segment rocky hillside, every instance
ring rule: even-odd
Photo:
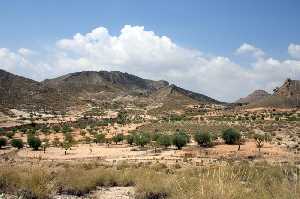
[[[169,83],[165,81],[154,81],[146,79],[141,78],[130,74],[117,71],[107,72],[109,71],[98,71],[100,72],[92,71],[85,71],[81,72],[72,73],[56,78],[52,79],[48,79],[42,82],[42,84],[48,87],[54,88],[58,88],[64,91],[75,92],[78,94],[78,92],[99,92],[103,91],[120,92],[134,94],[141,94],[146,95],[163,87],[168,86]]]
[[[41,82],[39,82],[15,75],[1,70],[0,77],[0,99],[3,107],[29,108],[40,109],[45,106],[48,109],[60,109],[77,105],[83,105],[89,103],[93,103],[100,104],[104,102],[109,103],[116,101],[129,100],[133,99],[136,101],[142,100],[145,104],[154,102],[184,104],[189,103],[221,103],[204,95],[180,88],[174,85],[169,85],[168,81],[155,81],[141,78],[131,74],[114,71],[110,72],[106,71],[87,71],[72,73],[52,79],[47,79]]]
[[[58,102],[60,102],[60,96],[56,89],[49,88],[44,86],[39,82],[10,73],[0,69],[0,106],[7,108],[16,108],[43,109],[50,109],[54,107],[60,108],[62,104]]]
[[[288,97],[292,98],[298,96],[300,96],[300,80],[295,80],[287,79],[281,87],[274,89],[274,95],[279,96]]]
[[[249,104],[249,107],[270,107],[287,108],[291,108],[300,107],[300,82],[299,80],[295,80],[287,79],[283,84],[283,85],[279,87],[274,89],[274,91],[273,95],[268,96],[258,101]]]
[[[271,95],[267,92],[263,90],[256,90],[247,96],[243,98],[241,98],[234,103],[243,103],[247,104],[256,102],[263,99],[264,98],[269,96]]]

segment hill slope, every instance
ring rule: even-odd
[[[37,110],[43,108],[47,109],[51,109],[54,107],[61,108],[62,104],[60,102],[60,96],[56,89],[49,88],[44,86],[39,82],[10,73],[0,69],[0,98],[1,106],[8,108],[22,108],[33,109]]]
[[[263,90],[256,90],[247,96],[243,98],[241,98],[234,103],[253,103],[263,99],[264,98],[269,96],[271,95],[267,92]]]
[[[22,108],[37,108],[45,107],[55,109],[60,109],[76,105],[84,105],[88,103],[93,103],[100,104],[104,102],[107,103],[131,99],[145,103],[161,102],[162,103],[175,103],[179,105],[190,103],[221,103],[204,95],[180,88],[174,85],[169,85],[168,81],[155,81],[141,78],[131,74],[114,71],[110,72],[106,71],[87,71],[72,73],[52,79],[47,79],[41,82],[39,82],[18,76],[1,70],[0,77],[0,93],[3,106]]]
[[[292,108],[299,107],[300,105],[300,80],[295,80],[287,79],[283,84],[282,86],[275,89],[273,94],[253,103],[249,104],[249,107],[267,107],[288,108]]]

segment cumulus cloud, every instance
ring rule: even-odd
[[[300,45],[294,44],[290,44],[288,48],[288,51],[291,57],[297,58],[300,59]]]
[[[0,69],[3,69],[18,75],[20,75],[38,80],[40,80],[48,74],[53,69],[49,67],[48,63],[45,63],[43,57],[37,58],[33,56],[33,55],[37,54],[35,52],[29,49],[23,48],[18,49],[16,52],[6,48],[0,48]]]
[[[260,58],[264,56],[265,55],[264,51],[250,44],[246,43],[242,44],[236,51],[236,54],[241,55],[245,54],[246,55],[250,55],[256,58]]]
[[[294,60],[279,60],[266,56],[262,50],[252,45],[245,43],[236,50],[235,54],[247,54],[256,58],[253,63],[249,63],[250,67],[244,67],[227,57],[219,56],[209,56],[199,50],[186,48],[178,45],[168,37],[158,35],[152,31],[145,30],[143,26],[134,26],[126,25],[121,30],[119,35],[111,35],[107,29],[103,27],[99,27],[86,34],[78,33],[70,38],[65,38],[57,41],[51,52],[38,54],[31,50],[22,48],[15,52],[5,49],[0,49],[0,67],[15,73],[25,75],[39,80],[46,78],[71,72],[86,70],[118,70],[134,74],[146,78],[159,80],[164,79],[188,89],[205,94],[220,100],[229,101],[233,101],[247,94],[255,89],[266,89],[270,91],[276,86],[280,85],[287,77],[296,78],[300,78],[300,61]]]

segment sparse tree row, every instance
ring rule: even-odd
[[[195,141],[200,147],[212,147],[220,143],[220,141],[230,145],[238,145],[237,150],[240,150],[242,144],[246,141],[245,137],[238,130],[231,128],[226,129],[219,133],[213,133],[200,130],[192,135],[189,134],[183,131],[177,130],[173,133],[161,133],[156,130],[156,131],[152,133],[135,131],[125,135],[122,133],[118,133],[111,137],[109,137],[95,128],[96,127],[85,125],[80,127],[84,128],[80,130],[81,140],[75,140],[72,133],[74,129],[69,125],[56,125],[49,127],[45,125],[40,128],[14,128],[8,131],[0,127],[0,149],[9,145],[18,149],[28,146],[34,150],[38,150],[42,149],[46,154],[46,149],[51,146],[56,147],[62,147],[65,151],[64,155],[67,155],[67,151],[71,149],[74,144],[80,143],[84,143],[88,144],[92,143],[101,144],[106,143],[108,147],[113,143],[117,145],[120,143],[124,143],[124,141],[131,146],[136,145],[142,148],[148,145],[156,149],[158,147],[167,148],[173,145],[175,147],[179,150],[186,146],[190,142]],[[271,142],[271,137],[268,133],[260,134],[256,133],[252,137],[256,142],[257,147],[259,151],[263,146],[265,142]],[[57,137],[54,137],[51,143],[47,137],[51,133],[62,133],[64,137],[62,141]],[[26,143],[24,143],[23,139],[18,138],[14,138],[16,133],[17,132],[21,133],[22,138],[26,133],[27,137]],[[41,133],[45,134],[47,138],[41,140],[39,136]]]

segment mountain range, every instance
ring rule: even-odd
[[[44,80],[40,82],[10,73],[0,69],[0,108],[11,108],[35,110],[62,110],[64,111],[77,106],[85,106],[89,104],[112,107],[133,104],[137,106],[160,105],[161,110],[170,110],[175,108],[181,108],[186,105],[197,104],[226,104],[205,95],[187,90],[163,80],[156,81],[142,78],[134,75],[117,71],[86,71],[71,73],[56,78]],[[237,104],[247,104],[247,107],[287,107],[291,108],[299,106],[300,90],[300,80],[295,80],[287,79],[282,86],[274,89],[274,93],[270,94],[263,90],[257,90],[247,96],[236,101]]]
[[[99,104],[117,102],[143,102],[147,104],[155,102],[164,104],[169,103],[174,103],[182,105],[191,103],[195,104],[204,103],[222,103],[205,95],[190,91],[169,83],[163,80],[155,81],[141,78],[137,76],[117,71],[85,71],[72,73],[55,78],[46,80],[39,82],[4,71],[0,69],[0,101],[2,106],[12,108],[18,108],[38,110],[43,108],[47,109],[60,110],[68,107],[84,105],[91,103]]]

